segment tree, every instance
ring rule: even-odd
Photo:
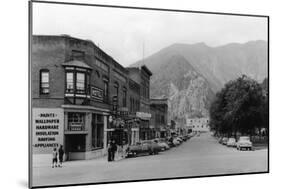
[[[233,81],[228,82],[221,91],[216,94],[215,100],[211,103],[210,114],[210,120],[211,128],[217,132],[224,134],[231,135],[236,135],[237,131],[243,134],[253,134],[256,128],[261,128],[264,123],[264,103],[264,99],[263,90],[260,84],[256,81],[244,75]]]

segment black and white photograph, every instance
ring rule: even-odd
[[[210,12],[89,4],[30,1],[29,6],[29,119],[29,182],[30,187],[42,187],[144,181],[246,174],[269,173],[269,16],[259,15]]]

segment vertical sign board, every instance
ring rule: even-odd
[[[32,113],[32,141],[33,153],[36,154],[42,154],[51,153],[54,147],[58,148],[61,143],[63,145],[64,128],[64,114],[63,109],[59,108],[33,108]]]

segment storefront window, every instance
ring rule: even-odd
[[[98,149],[103,148],[104,143],[103,145],[104,128],[103,115],[96,114],[92,114],[92,146],[93,149]]]
[[[69,112],[68,115],[68,130],[73,131],[80,131],[85,130],[85,114],[83,113],[77,113]]]

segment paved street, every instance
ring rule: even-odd
[[[145,156],[120,160],[115,162],[107,162],[105,158],[90,160],[66,162],[63,168],[39,167],[33,168],[34,179],[34,186],[41,185],[67,184],[100,182],[111,181],[132,180],[145,179],[190,176],[196,176],[220,174],[227,174],[253,172],[267,171],[267,149],[261,149],[253,151],[238,151],[234,148],[229,148],[218,143],[216,139],[212,137],[208,132],[198,137],[195,136],[188,141],[179,146],[163,152],[158,155],[149,156]]]

